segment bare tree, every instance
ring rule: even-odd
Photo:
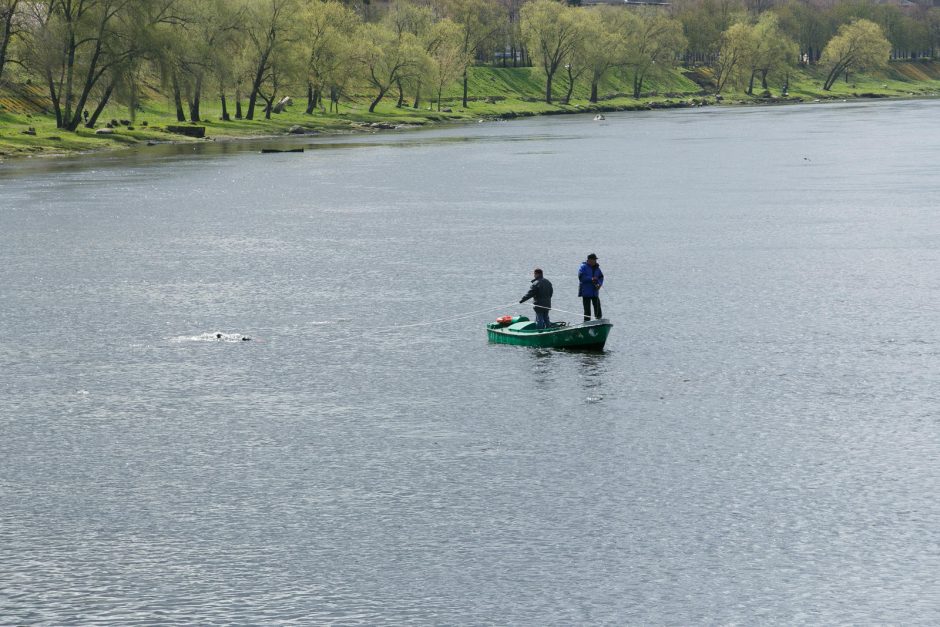
[[[254,58],[254,71],[249,96],[248,110],[245,119],[254,120],[255,107],[264,83],[278,83],[281,74],[276,67],[284,48],[288,45],[296,8],[296,0],[264,0],[250,7],[254,10],[249,12],[246,30]],[[265,114],[270,115],[270,100],[266,99],[268,106]]]

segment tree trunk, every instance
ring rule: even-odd
[[[73,70],[70,66],[68,80],[69,86],[67,93],[67,113],[65,120],[67,130],[75,131],[82,122],[83,111],[93,89],[104,73],[113,63],[104,65],[104,67],[99,66],[104,45],[101,36],[107,22],[115,13],[105,13],[111,17],[105,17],[103,22],[98,24],[99,36],[95,41],[95,46],[90,59],[83,67],[84,78],[80,94],[77,101],[72,108],[72,80]],[[70,64],[74,64],[74,50],[70,50]],[[67,114],[72,111],[71,116]],[[71,42],[74,44],[74,37]]]
[[[253,120],[254,116],[254,112],[259,92],[264,76],[264,72],[267,67],[267,55],[263,55],[258,66],[255,77],[253,80],[249,100],[249,104],[246,119]]]
[[[829,91],[837,78],[841,73],[844,69],[841,64],[836,64],[833,68],[829,73],[824,83],[823,88],[824,91]]]
[[[415,99],[412,108],[414,109],[418,109],[420,104],[421,90],[421,83],[419,80],[416,87]]]
[[[386,90],[382,89],[379,93],[377,97],[371,102],[369,109],[369,113],[374,113],[375,108],[384,96]]]
[[[552,101],[552,83],[553,77],[551,73],[547,73],[546,86],[546,97],[545,102],[551,105]]]
[[[236,108],[235,119],[242,119],[243,117],[240,88],[236,87],[235,96],[235,106]]]
[[[63,125],[67,128],[72,116],[72,87],[74,67],[75,49],[75,41],[74,34],[70,32],[69,42],[67,47],[66,74],[66,78],[64,94],[60,93],[60,97],[64,97]]]
[[[7,13],[0,18],[3,20],[2,27],[2,34],[0,34],[0,80],[2,80],[3,72],[7,57],[7,52],[12,33],[13,21],[17,6],[19,0],[15,0],[9,4]]]
[[[468,108],[468,71],[466,67],[465,67],[463,75],[463,93],[462,104],[463,108]]]
[[[567,91],[562,104],[569,104],[571,96],[573,92],[573,82],[574,80],[569,66],[567,69],[567,74],[568,80]]]
[[[764,69],[761,72],[761,83],[762,89],[767,90],[769,89],[767,78],[769,71],[770,70]]]
[[[47,82],[50,94],[50,99],[53,106],[56,118],[56,128],[63,128],[63,119],[60,102],[60,94],[57,92],[55,83],[52,77],[51,71],[47,71]]]
[[[176,111],[177,122],[185,122],[185,114],[183,108],[179,84],[177,76],[174,72],[172,80],[172,84],[173,94]]]
[[[244,119],[253,120],[255,107],[257,98],[257,91],[252,88],[251,96],[250,94],[248,108]]]
[[[129,115],[132,123],[136,124],[138,108],[140,108],[139,101],[139,94],[136,81],[133,81],[131,88],[129,107]]]
[[[266,104],[264,111],[266,120],[270,120],[272,111],[276,97],[276,91],[272,91],[270,99],[266,98],[262,95],[259,94]]]
[[[190,114],[190,122],[200,122],[200,108],[201,92],[202,76],[197,74],[194,87],[191,97],[188,102]]]
[[[732,54],[727,61],[721,64],[716,80],[716,91],[719,95],[726,85],[732,75],[733,70],[736,66],[739,59],[737,54]]]
[[[107,104],[112,94],[114,87],[114,80],[109,85],[94,111],[85,124],[87,128],[91,129],[95,127],[97,120]]]
[[[81,93],[73,109],[72,106],[72,91],[71,87],[72,79],[72,70],[69,71],[69,88],[67,92],[67,104],[65,120],[65,129],[74,132],[82,122],[82,114],[86,103],[94,86],[101,77],[103,70],[99,68],[98,62],[102,51],[102,43],[99,38],[96,43],[95,49],[85,69],[85,77]],[[67,113],[71,111],[71,116]]]
[[[219,118],[223,121],[230,121],[230,116],[228,112],[227,105],[226,97],[224,91],[220,91],[221,116]]]
[[[752,70],[749,80],[748,87],[746,91],[747,95],[753,95],[753,88],[756,71]]]
[[[590,97],[589,101],[592,103],[598,103],[598,81],[596,80],[592,80]]]
[[[312,114],[316,104],[315,93],[312,84],[308,83],[307,88],[307,106],[305,112],[306,115],[310,115]]]
[[[396,108],[402,108],[404,101],[404,95],[402,83],[399,79],[396,84],[398,91],[398,99],[396,104]]]

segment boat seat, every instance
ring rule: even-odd
[[[524,331],[534,331],[537,327],[536,322],[532,321],[521,321],[510,325],[506,328],[511,331],[521,332]]]

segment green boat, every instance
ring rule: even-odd
[[[488,340],[493,343],[532,347],[601,350],[604,346],[613,324],[608,320],[603,318],[569,326],[564,323],[554,323],[551,327],[544,329],[536,329],[536,323],[523,316],[519,316],[509,319],[487,324]]]

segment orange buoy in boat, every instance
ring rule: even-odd
[[[501,325],[506,325],[510,324],[512,320],[512,316],[506,315],[500,317],[496,319],[496,322]]]

